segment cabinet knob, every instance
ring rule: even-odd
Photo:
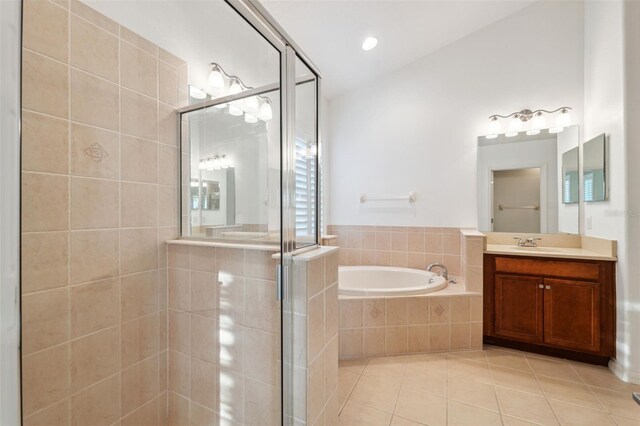
[[[546,284],[545,289],[550,290],[551,288],[551,286],[547,285]]]
[[[539,284],[538,286],[540,289],[544,288],[544,285],[543,284]]]

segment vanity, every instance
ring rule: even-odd
[[[483,283],[484,312],[483,341],[487,343],[592,363],[605,364],[615,355],[616,316],[615,311],[615,242],[611,241],[573,235],[544,235],[548,246],[524,247],[508,242],[509,234],[488,234],[484,255],[484,278]]]

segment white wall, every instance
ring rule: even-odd
[[[638,8],[633,2],[587,2],[585,8],[585,128],[584,142],[602,133],[606,133],[608,148],[608,201],[596,203],[585,203],[585,234],[618,240],[617,287],[617,354],[614,370],[621,378],[640,383],[640,273],[638,269],[638,259],[640,252],[637,241],[640,230],[638,223],[638,209],[633,215],[633,208],[637,209],[640,198],[636,184],[640,179],[637,170],[638,153],[637,114],[639,103],[636,93],[640,89],[637,65],[632,62],[637,61],[640,38],[637,28]]]
[[[452,44],[378,81],[330,101],[330,195],[329,202],[331,223],[372,225],[477,226],[476,176],[477,136],[485,133],[489,114],[506,113],[525,108],[552,108],[571,105],[574,122],[581,124],[583,107],[583,5],[579,2],[539,2],[509,17]],[[414,190],[419,198],[413,209],[399,203],[360,207],[360,193],[391,195],[407,194]]]

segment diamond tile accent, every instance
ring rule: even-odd
[[[100,144],[96,143],[83,151],[84,153],[93,160],[98,163],[104,159],[109,156],[109,153],[105,150],[103,148]]]

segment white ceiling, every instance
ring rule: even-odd
[[[411,63],[459,39],[493,23],[531,4],[534,0],[453,0],[445,1],[419,0],[415,1],[397,0],[380,1],[376,0],[344,1],[330,0],[261,0],[264,6],[310,58],[324,75],[323,88],[324,97],[331,98]],[[364,38],[372,35],[379,39],[378,47],[365,53],[360,47]]]

